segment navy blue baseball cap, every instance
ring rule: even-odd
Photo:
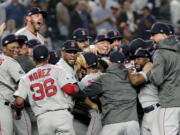
[[[169,30],[168,26],[164,23],[161,22],[157,22],[152,25],[151,30],[146,30],[146,32],[150,32],[151,34],[152,35],[162,33],[160,34],[164,34],[169,35]]]
[[[111,43],[112,43],[112,41],[110,37],[109,38],[108,34],[100,34],[102,35],[97,35],[95,40],[95,44],[96,43],[103,41],[107,41]]]
[[[48,57],[49,53],[49,52],[48,48],[44,45],[38,45],[34,47],[33,50],[33,57],[34,59],[39,61],[42,60],[46,59]]]
[[[174,35],[175,33],[174,27],[170,24],[167,24],[167,25],[169,29],[169,35]]]
[[[124,54],[118,51],[114,51],[110,53],[109,58],[110,56],[110,61],[114,63],[123,63],[125,61],[125,57]]]
[[[137,49],[133,56],[134,57],[130,57],[133,59],[141,57],[144,58],[150,58],[151,60],[151,56],[149,52],[145,49],[144,49],[138,48],[140,49]]]
[[[58,54],[59,53],[55,50],[53,50],[49,52],[50,56],[49,61],[47,61],[51,64],[55,64],[59,61],[60,57]]]
[[[23,35],[17,35],[19,39],[21,39],[25,41],[21,44],[24,45],[26,44],[28,40],[27,36]]]
[[[131,56],[134,55],[135,51],[139,48],[146,48],[146,44],[144,40],[140,38],[136,38],[138,39],[134,39],[134,40],[130,42],[129,46],[130,48],[130,54]]]
[[[21,45],[25,43],[25,39],[20,37],[21,36],[18,36],[14,34],[10,34],[6,36],[2,39],[2,46],[6,46],[8,44],[13,42],[17,42]]]
[[[125,44],[122,44],[120,45],[118,51],[119,49],[119,52],[123,53],[126,59],[129,58],[130,54],[130,50],[129,46]]]
[[[80,50],[77,44],[74,40],[68,40],[63,43],[62,51],[74,51],[79,52]]]
[[[114,30],[110,31],[107,33],[110,38],[110,39],[114,40],[115,39],[122,39],[122,36],[118,30]]]
[[[35,39],[32,39],[28,41],[27,42],[26,44],[30,47],[28,48],[33,48],[37,45],[40,45],[41,44],[40,41],[39,41]]]
[[[88,68],[89,67],[97,65],[98,58],[97,55],[93,54],[95,53],[89,52],[84,52],[83,55],[85,59],[87,64],[88,64]]]
[[[44,18],[48,17],[47,16],[47,12],[42,10],[42,9],[38,7],[34,7],[30,9],[27,11],[27,12],[26,16],[30,16],[34,14],[39,14],[39,13],[43,15]]]
[[[74,30],[73,33],[73,39],[77,41],[80,41],[87,40],[91,37],[88,36],[88,31],[84,28],[78,28]]]

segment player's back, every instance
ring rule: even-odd
[[[28,90],[28,97],[32,108],[36,116],[37,115],[50,111],[63,109],[67,109],[68,107],[67,101],[66,98],[68,95],[65,94],[61,89],[61,87],[68,83],[68,82],[64,80],[67,79],[65,72],[63,72],[63,70],[56,66],[48,64],[47,64],[36,68],[27,73],[27,75],[23,78],[22,82],[23,80],[26,86],[27,84]]]

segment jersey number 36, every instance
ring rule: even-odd
[[[31,91],[35,93],[32,95],[33,100],[35,101],[40,100],[45,98],[45,96],[49,97],[55,95],[57,93],[57,89],[55,85],[52,84],[54,84],[54,80],[51,78],[50,78],[46,80],[42,83],[36,83],[31,85]]]

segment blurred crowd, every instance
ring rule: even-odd
[[[46,37],[46,41],[50,49],[60,49],[62,41],[68,39],[72,39],[72,33],[75,29],[80,27],[88,30],[88,32],[92,38],[91,43],[93,44],[94,39],[97,34],[100,34],[110,30],[116,29],[120,31],[127,43],[135,37],[139,37],[144,39],[148,39],[149,37],[144,31],[151,28],[152,24],[157,21],[161,21],[173,24],[176,34],[180,34],[180,11],[179,13],[180,1],[178,0],[1,0],[0,7],[0,24],[6,21],[6,29],[3,36],[7,35],[9,33],[14,33],[19,29],[24,26],[24,17],[26,13],[27,9],[34,7],[40,7],[49,13],[44,24],[40,31],[41,34]]]

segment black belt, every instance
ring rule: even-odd
[[[154,105],[153,105],[143,108],[144,113],[148,113],[154,110],[155,108],[160,106],[160,104],[158,103]]]

